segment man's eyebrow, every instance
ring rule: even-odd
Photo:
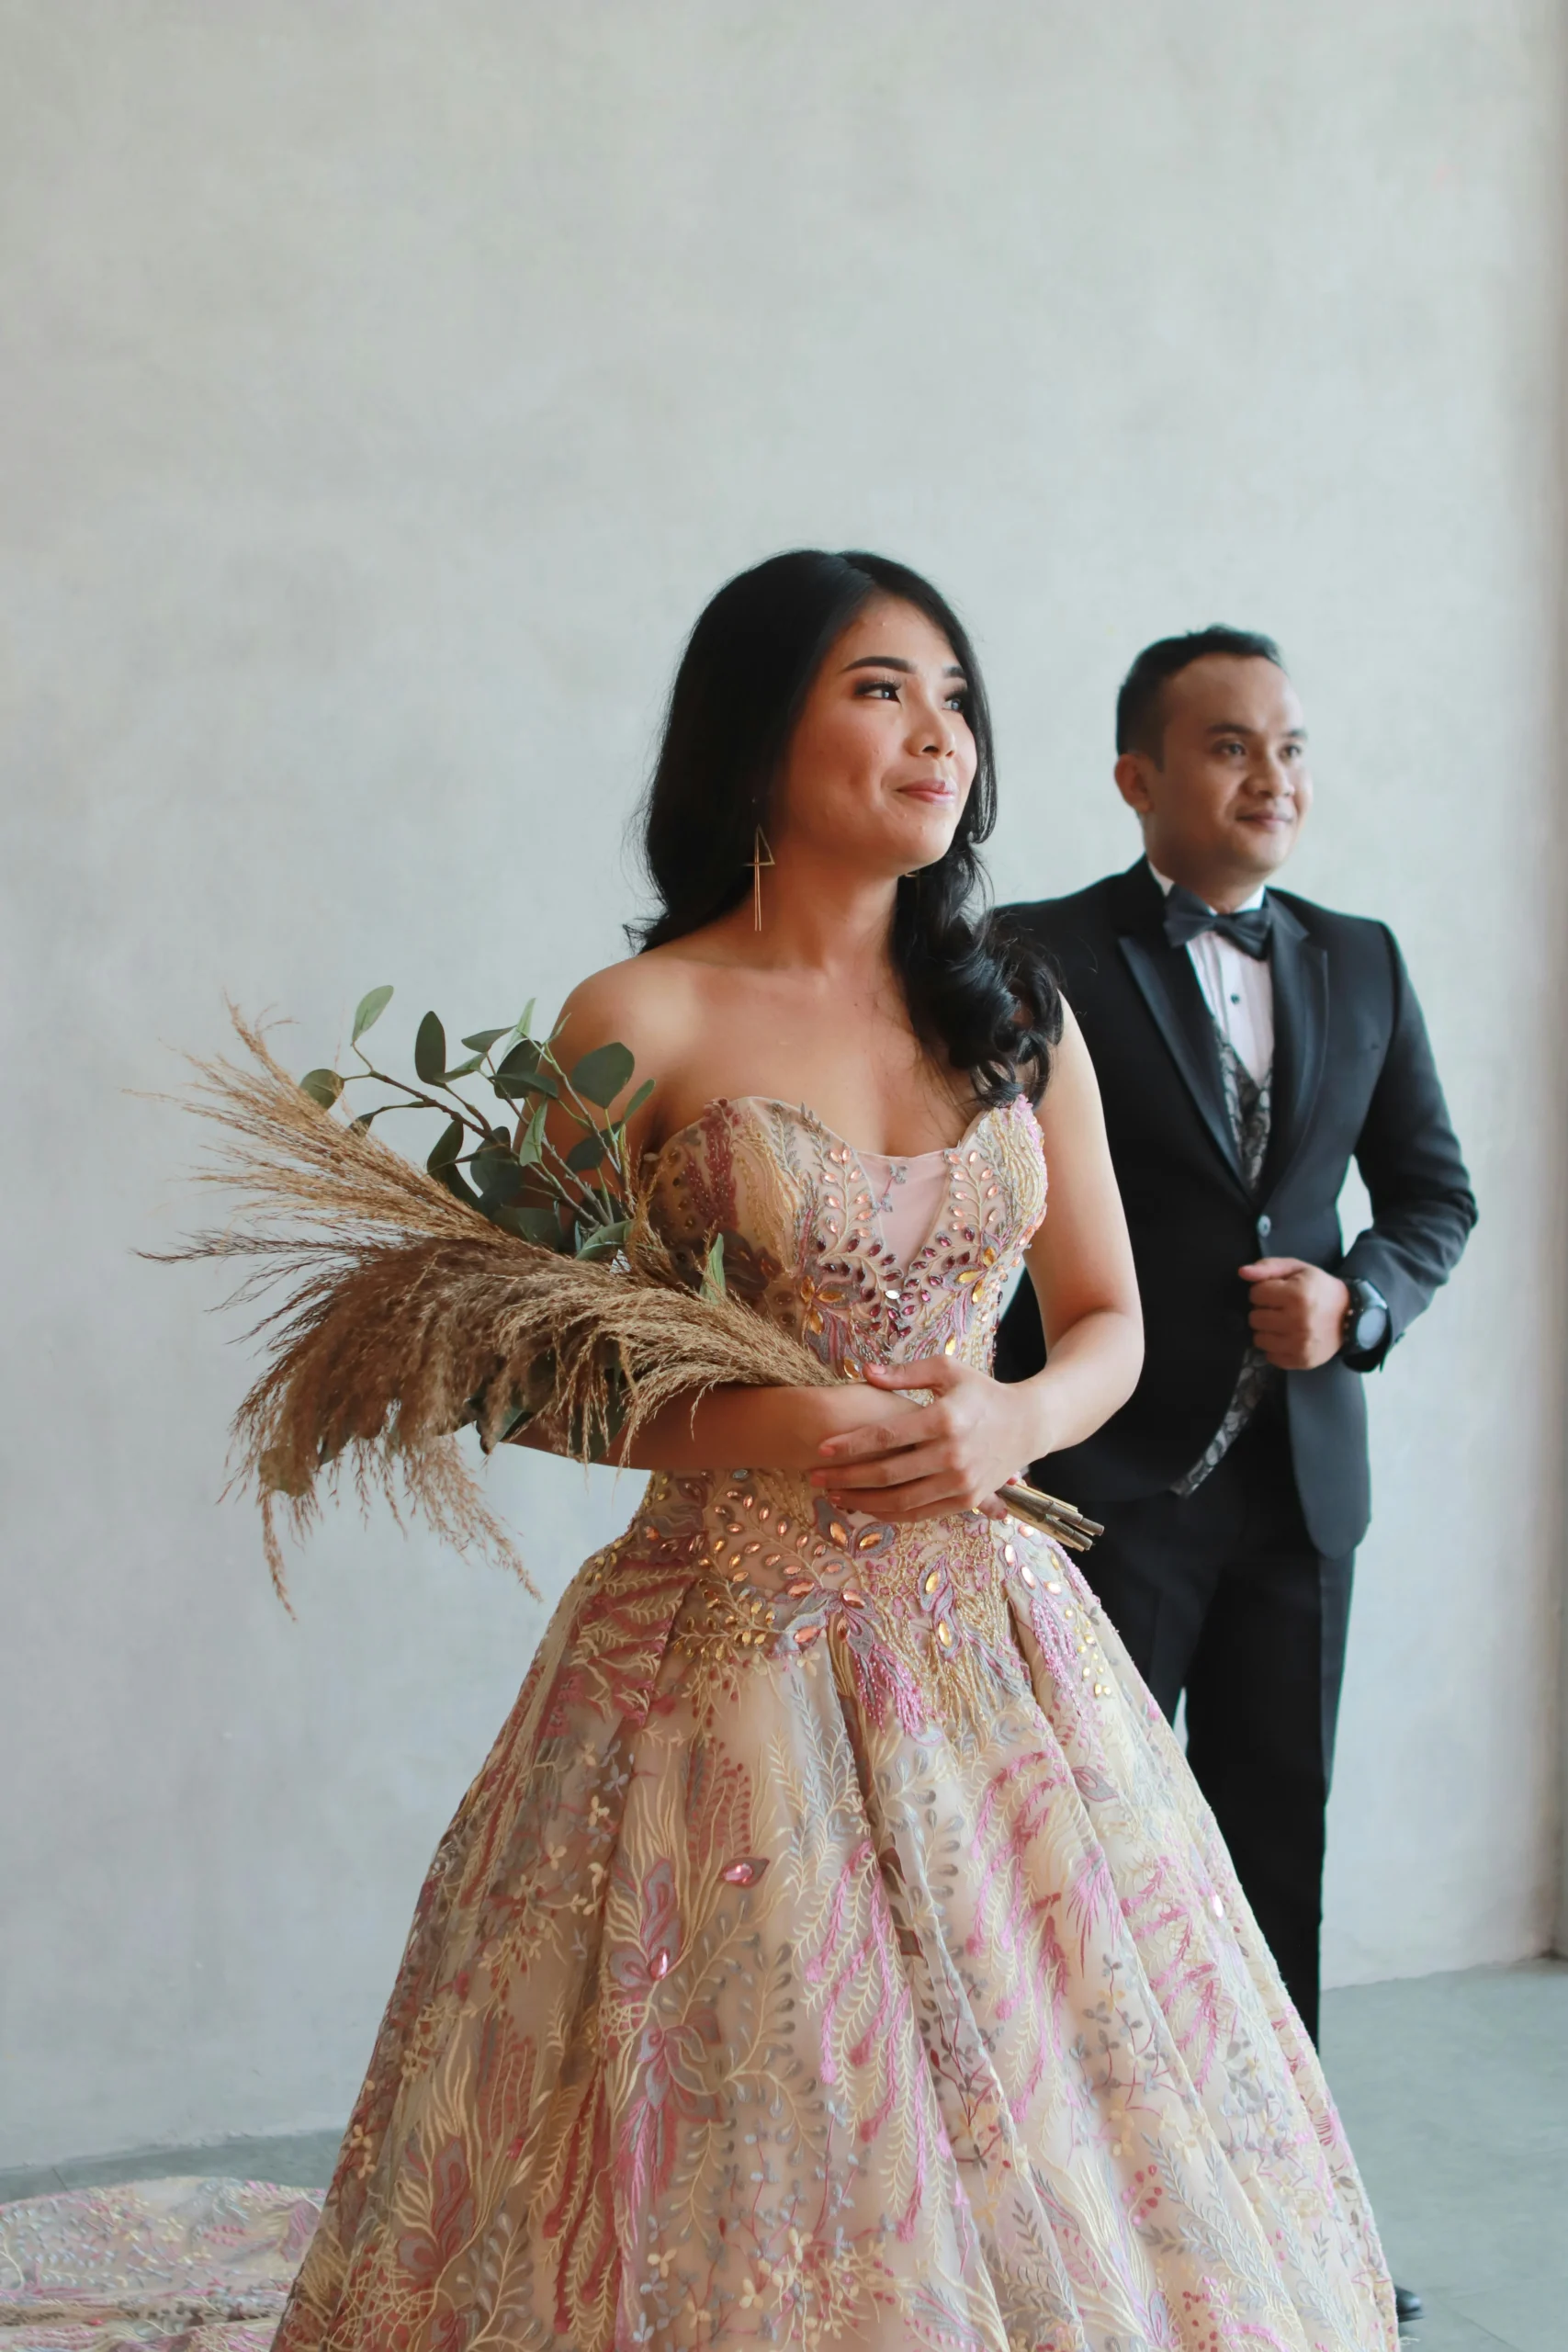
[[[901,657],[888,656],[867,656],[859,658],[844,665],[844,673],[869,668],[891,669],[903,674],[917,675],[918,665]],[[963,678],[965,673],[961,664],[954,662],[945,666],[942,675]]]
[[[1204,731],[1210,735],[1224,734],[1253,735],[1269,733],[1270,729],[1253,727],[1243,721],[1222,719],[1211,723]],[[1285,740],[1303,741],[1307,740],[1307,730],[1303,725],[1283,730]]]

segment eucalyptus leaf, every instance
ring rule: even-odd
[[[495,1092],[503,1100],[513,1101],[521,1099],[530,1092],[544,1094],[553,1099],[558,1098],[559,1082],[554,1073],[543,1068],[540,1061],[541,1048],[535,1041],[524,1037],[503,1058],[491,1083]]]
[[[592,1260],[615,1255],[623,1246],[629,1229],[629,1220],[621,1220],[587,1232],[578,1246],[576,1254],[579,1258]]]
[[[331,1110],[343,1092],[344,1081],[334,1069],[322,1068],[310,1070],[299,1080],[300,1089],[321,1108]]]
[[[480,1192],[482,1204],[488,1214],[493,1207],[509,1206],[516,1202],[523,1189],[524,1170],[511,1150],[487,1147],[474,1154],[470,1166],[471,1176]]]
[[[394,994],[393,986],[386,985],[370,989],[360,1001],[354,1018],[352,1042],[355,1043],[378,1021]]]
[[[501,1228],[525,1240],[560,1253],[565,1250],[566,1243],[559,1219],[552,1209],[537,1206],[502,1205],[491,1211],[491,1221]]]
[[[452,1160],[434,1167],[431,1171],[442,1184],[460,1201],[477,1210],[480,1204],[478,1196],[465,1180],[456,1161]]]
[[[634,1057],[623,1044],[612,1041],[581,1057],[569,1075],[572,1089],[585,1100],[605,1107],[620,1093],[631,1078],[635,1066]]]
[[[446,1126],[428,1157],[426,1166],[429,1173],[444,1178],[446,1170],[455,1167],[463,1148],[465,1130],[461,1122],[454,1118]]]
[[[542,1153],[545,1124],[547,1105],[541,1102],[535,1108],[516,1147],[516,1156],[521,1165],[531,1166],[537,1162]]]
[[[647,1101],[654,1090],[655,1081],[650,1079],[642,1082],[626,1105],[617,1125],[623,1128]]]
[[[480,1068],[485,1057],[481,1051],[462,1063],[445,1072],[446,1082],[469,1075]]]
[[[499,1039],[511,1034],[505,1027],[484,1030],[464,1037],[461,1043],[482,1057]]]
[[[530,999],[514,1026],[517,1034],[523,1037],[529,1035],[536,1000]]]
[[[414,1045],[414,1061],[417,1077],[425,1084],[440,1084],[445,1077],[446,1062],[446,1048],[443,1024],[434,1012],[431,1011],[424,1015],[420,1023]]]
[[[599,1166],[605,1157],[606,1146],[604,1137],[595,1131],[585,1136],[566,1156],[566,1166],[573,1172],[585,1173]]]
[[[379,1115],[381,1111],[398,1106],[383,1104],[358,1115],[350,1122],[351,1131],[362,1134],[368,1132],[374,1120]]]

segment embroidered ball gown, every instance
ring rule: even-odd
[[[323,2215],[279,2334],[278,2352],[368,2346],[388,2352],[577,2352],[763,2344],[942,2352],[1366,2352],[1395,2343],[1391,2294],[1368,2204],[1322,2076],[1176,1743],[1070,1560],[1031,1529],[967,1513],[901,1529],[830,1509],[799,1476],[744,1469],[653,1479],[627,1533],[584,1566],[557,1610],[511,1717],[436,1853]],[[658,1159],[659,1215],[682,1245],[725,1231],[729,1280],[839,1364],[949,1352],[985,1365],[1002,1300],[1046,1203],[1039,1131],[1025,1103],[983,1112],[958,1148],[898,1163],[863,1156],[802,1110],[754,1097],[716,1102]]]

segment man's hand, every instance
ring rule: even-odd
[[[1322,1269],[1292,1258],[1269,1258],[1239,1268],[1240,1277],[1253,1285],[1249,1320],[1255,1343],[1271,1364],[1288,1371],[1314,1369],[1335,1358],[1341,1347],[1344,1319],[1351,1296],[1344,1281]]]

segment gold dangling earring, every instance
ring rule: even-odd
[[[760,824],[755,829],[752,864],[753,884],[754,932],[761,933],[762,926],[761,875],[763,866],[773,867],[775,860]]]

